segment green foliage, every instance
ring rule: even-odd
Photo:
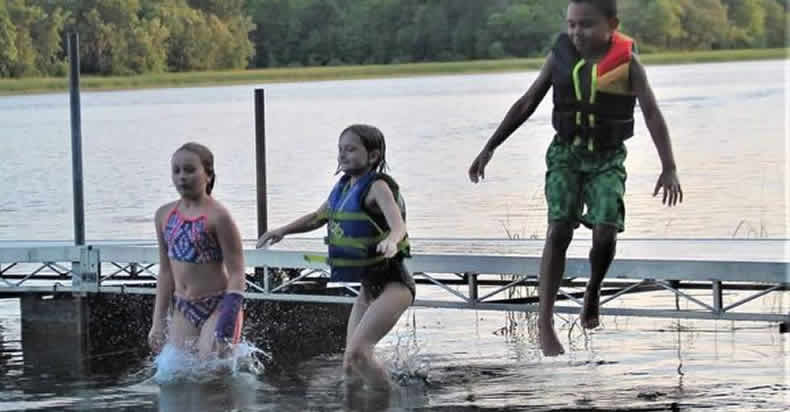
[[[784,7],[776,0],[762,0],[762,4],[765,11],[765,39],[764,46],[769,48],[774,47],[786,47],[788,17],[787,6],[787,1],[783,2]]]
[[[545,56],[558,32],[564,30],[567,1],[545,0],[7,0],[0,0],[0,77],[47,76],[66,74],[65,33],[76,30],[80,35],[81,71],[91,74],[110,75],[238,69],[268,67],[335,66]],[[785,47],[788,6],[784,0],[619,0],[621,29],[638,40],[642,51],[698,50],[776,47]]]
[[[623,30],[633,35],[638,42],[642,51],[656,49],[660,50],[673,48],[673,45],[680,45],[686,31],[681,24],[681,14],[683,10],[675,0],[654,0],[645,5],[643,0],[621,0],[619,4]]]
[[[0,0],[0,77],[9,77],[12,73],[18,57],[18,52],[16,46],[16,30],[15,26],[11,20],[7,9],[6,0]]]
[[[764,44],[765,36],[765,3],[761,0],[721,0],[726,7],[729,20],[733,23],[730,34],[730,41],[736,47],[760,47]]]

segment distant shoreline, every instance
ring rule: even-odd
[[[525,71],[538,70],[543,63],[544,58],[519,58],[511,59],[381,65],[284,68],[178,73],[163,73],[107,77],[82,75],[80,84],[83,91],[100,91],[209,86],[338,80],[421,76]],[[640,59],[647,65],[705,63],[788,59],[790,48],[775,49],[758,49],[682,52],[666,52],[640,55]],[[62,93],[68,91],[68,78],[53,78],[0,79],[0,96],[46,93]]]

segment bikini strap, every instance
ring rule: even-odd
[[[178,207],[180,204],[181,199],[177,200],[173,208],[170,213],[170,214],[177,213],[178,211]]]

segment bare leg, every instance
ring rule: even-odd
[[[200,333],[197,343],[197,347],[200,359],[207,359],[214,356],[221,358],[227,358],[232,355],[232,352],[235,342],[220,342],[216,337],[215,331],[219,318],[220,310],[215,310],[203,324]],[[243,320],[243,312],[241,311],[237,314],[236,327],[240,327]]]
[[[538,325],[540,346],[545,356],[557,356],[565,352],[557,336],[553,325],[554,305],[565,268],[566,251],[572,239],[573,233],[573,226],[567,222],[551,222],[549,226],[541,262],[541,271],[539,281],[539,314]]]
[[[200,330],[194,327],[192,323],[186,319],[180,311],[174,309],[168,327],[168,332],[167,343],[174,345],[177,348],[183,351],[194,352],[196,349],[196,342],[200,334]]]
[[[370,304],[367,293],[364,289],[364,287],[360,287],[359,294],[353,305],[348,321],[347,327],[346,348],[347,350],[351,345],[351,340],[361,320],[368,308]],[[343,362],[343,366],[345,378],[345,382],[347,389],[352,389],[357,386],[361,385],[361,377],[357,374],[352,367],[350,356],[350,351],[346,350]]]
[[[387,391],[390,389],[390,380],[388,372],[374,358],[374,347],[394,326],[402,314],[412,304],[412,296],[410,291],[404,284],[392,282],[387,284],[380,296],[371,302],[367,310],[362,317],[346,349],[346,356],[349,360],[352,367],[364,380],[371,389]]]
[[[589,254],[591,269],[591,276],[585,292],[584,303],[580,316],[580,324],[586,329],[592,329],[599,326],[599,311],[600,291],[601,285],[607,271],[615,256],[616,244],[617,228],[610,225],[595,225],[593,232],[593,244]]]

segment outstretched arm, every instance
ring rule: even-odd
[[[485,145],[480,153],[469,168],[469,179],[476,184],[480,178],[485,178],[484,170],[493,155],[495,149],[499,146],[532,115],[551,87],[551,70],[553,63],[553,57],[550,52],[538,76],[526,93],[513,104],[496,130]]]
[[[277,243],[286,235],[297,233],[303,233],[318,229],[327,223],[327,203],[325,202],[315,211],[307,214],[284,226],[264,233],[258,240],[256,247],[259,248]]]
[[[659,191],[663,190],[663,203],[672,207],[683,200],[683,194],[677,174],[676,166],[671,143],[666,123],[656,101],[655,96],[648,82],[644,68],[635,56],[631,65],[631,84],[643,113],[646,123],[658,153],[662,166],[662,172],[655,186],[653,196],[657,195]]]

